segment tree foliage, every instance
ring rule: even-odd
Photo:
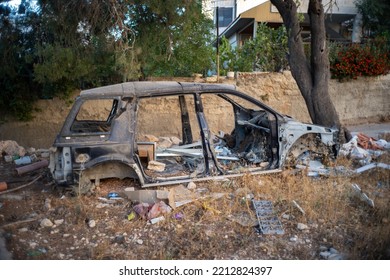
[[[0,110],[16,114],[21,119],[29,119],[33,101],[39,98],[49,98],[59,95],[63,96],[76,89],[145,78],[149,76],[165,76],[190,75],[195,72],[201,72],[210,67],[211,61],[211,22],[201,13],[201,0],[144,1],[136,0],[113,1],[109,0],[92,0],[88,1],[74,0],[22,0],[19,8],[12,8],[3,1],[0,2],[0,58],[3,66],[0,70],[0,85],[2,89],[0,97]]]
[[[149,4],[145,4],[146,1],[137,0],[130,8],[132,19],[129,26],[134,30],[136,35],[135,46],[140,62],[143,77],[150,76],[188,76],[195,72],[201,72],[210,66],[212,49],[207,43],[211,42],[212,21],[206,18],[201,9],[201,1],[149,1]]]
[[[252,39],[246,40],[243,46],[235,48],[231,46],[228,40],[223,36],[220,43],[220,72],[223,76],[228,71],[233,71],[250,72],[254,71],[277,72],[288,68],[288,64],[287,55],[288,51],[287,42],[288,37],[284,26],[275,29],[268,26],[264,23],[258,24],[256,37]]]
[[[387,36],[388,41],[390,38],[390,2],[387,0],[356,0],[355,4],[358,9],[359,13],[362,14],[363,20],[363,24],[365,28],[369,35],[374,36]]]
[[[257,28],[257,34],[255,38],[246,42],[242,48],[241,52],[246,55],[241,56],[247,60],[242,64],[247,64],[251,63],[253,71],[264,71],[277,72],[286,69],[288,66],[287,55],[288,51],[287,42],[288,37],[284,26],[275,29],[267,26],[265,23],[260,23]]]

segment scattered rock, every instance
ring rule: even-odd
[[[288,220],[290,219],[290,215],[286,214],[284,214],[283,213],[282,218]]]
[[[40,226],[43,227],[52,227],[53,225],[53,224],[50,219],[46,218],[45,218],[41,221]]]
[[[253,199],[254,197],[253,193],[252,192],[249,188],[245,187],[244,188],[240,188],[238,189],[234,192],[237,197],[241,197],[247,199]]]
[[[290,241],[293,242],[297,242],[298,241],[298,237],[296,236],[294,236],[290,238]]]
[[[320,248],[321,253],[322,251],[326,251],[329,249],[325,246],[321,245]]]
[[[44,158],[49,158],[50,156],[50,152],[46,151],[42,151],[40,154],[41,157]]]
[[[7,250],[6,245],[5,239],[3,238],[4,234],[3,230],[0,227],[0,260],[11,260],[12,258],[12,257],[11,253]]]
[[[171,140],[172,144],[178,146],[176,145],[180,145],[181,141],[180,139],[174,136],[172,137],[170,137],[170,142]]]
[[[338,254],[339,253],[336,249],[332,248],[330,248],[329,251],[331,254]]]
[[[38,244],[35,242],[30,242],[29,245],[33,250]]]
[[[119,236],[115,236],[114,241],[115,243],[119,244],[123,244],[125,241],[125,237],[122,235],[117,235]]]
[[[59,219],[54,221],[55,225],[58,225],[56,226],[63,224],[64,220],[65,219]]]
[[[96,221],[94,220],[90,220],[88,223],[88,225],[90,228],[94,228],[96,225]]]
[[[25,228],[21,228],[17,231],[21,233],[29,231],[28,230],[28,228],[27,228],[23,227]]]
[[[4,160],[8,163],[12,162],[13,161],[13,157],[9,155],[5,155],[4,158]]]
[[[193,182],[189,182],[187,186],[187,189],[194,190],[192,189],[196,189],[196,184]]]
[[[161,172],[165,170],[165,164],[157,161],[149,161],[147,168],[147,169],[159,172]]]
[[[52,209],[51,203],[51,199],[47,198],[45,199],[44,208],[47,212],[48,211]]]
[[[298,230],[305,230],[309,228],[306,224],[300,223],[298,223],[297,226]]]
[[[331,254],[328,258],[328,260],[342,260],[345,258],[340,254]]]
[[[143,240],[139,239],[137,239],[136,242],[137,244],[142,245],[143,244]]]
[[[152,135],[147,135],[149,134],[145,135],[144,135],[139,138],[143,140],[141,141],[154,142],[158,142],[159,140],[156,136]]]
[[[169,137],[160,137],[158,143],[158,147],[163,149],[170,148],[173,144]]]
[[[332,254],[328,251],[323,251],[325,252],[320,252],[320,256],[325,259],[329,259],[327,258]]]
[[[18,145],[16,141],[11,140],[7,140],[5,141],[0,141],[0,154],[2,154],[4,153],[11,156],[16,155],[21,157],[25,155],[26,154],[26,150],[22,147]]]
[[[323,259],[332,260],[343,260],[344,258],[344,256],[338,252],[339,251],[333,248],[326,249],[326,247],[325,246],[321,246],[320,249],[320,255]],[[323,250],[324,249],[326,250]]]

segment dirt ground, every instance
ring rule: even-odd
[[[110,179],[103,181],[95,193],[87,196],[77,196],[72,191],[54,186],[47,171],[43,169],[19,176],[15,174],[15,164],[0,159],[0,181],[7,181],[9,190],[28,184],[39,177],[35,182],[16,191],[0,193],[0,225],[7,249],[13,259],[160,259],[195,259],[200,260],[223,259],[372,259],[390,259],[390,212],[388,207],[390,199],[390,171],[382,168],[374,168],[361,174],[349,175],[345,171],[336,176],[307,177],[306,171],[288,170],[278,174],[263,176],[245,176],[239,179],[214,182],[197,183],[190,191],[199,194],[199,198],[164,215],[165,220],[152,224],[136,215],[132,215],[134,203],[122,194],[126,187],[138,187],[137,181]],[[272,201],[275,216],[281,223],[285,234],[264,234],[260,232],[251,199]],[[351,187],[355,183],[375,203],[374,207],[359,199]],[[108,199],[110,192],[117,192],[123,199]],[[340,161],[346,168],[355,169],[350,161]],[[389,164],[389,158],[386,154],[377,160]]]

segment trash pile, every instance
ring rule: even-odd
[[[2,155],[6,163],[15,165],[14,171],[15,175],[22,175],[48,166],[49,164],[48,157],[49,159],[50,154],[49,150],[45,149],[40,149],[30,148],[26,149],[23,147],[18,145],[17,141],[9,140],[4,141],[0,141],[0,155]],[[0,182],[0,193],[9,192],[14,189],[7,190],[8,186],[7,182]],[[20,188],[20,186],[15,189],[16,190]]]
[[[358,174],[373,168],[378,168],[390,169],[390,164],[378,163],[373,162],[390,150],[390,143],[383,139],[376,140],[361,133],[359,133],[352,138],[349,142],[342,145],[339,151],[339,157],[345,157],[354,161],[358,166],[355,170],[350,170],[343,166],[327,167],[319,160],[311,160],[309,153],[302,154],[298,160],[299,164],[295,167],[302,170],[307,170],[307,176],[317,177],[321,175],[325,176],[340,175],[349,175]]]
[[[170,187],[169,189],[155,190],[137,190],[133,187],[124,189],[123,195],[133,203],[133,207],[127,217],[129,221],[137,217],[148,221],[148,223],[153,224],[157,223],[165,219],[165,215],[171,213],[179,207],[192,202],[203,199],[217,199],[223,197],[225,193],[215,193],[208,195],[203,194],[208,190],[203,188],[196,188],[195,183],[191,182],[187,186],[181,185]],[[173,217],[179,220],[183,218],[183,214],[180,212],[175,212]]]
[[[372,160],[377,158],[382,155],[387,151],[390,150],[390,143],[383,139],[376,140],[376,139],[369,137],[361,133],[359,133],[352,138],[347,144],[343,144],[339,152],[340,155],[356,160],[362,165],[369,164]]]

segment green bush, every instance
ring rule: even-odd
[[[245,68],[252,64],[252,71],[262,71],[277,72],[288,68],[288,64],[287,56],[288,50],[288,38],[286,30],[284,26],[282,26],[276,29],[269,27],[264,23],[260,23],[257,28],[257,34],[255,38],[244,43],[241,52],[242,54],[239,59],[239,64]]]
[[[220,72],[223,76],[228,71],[234,71],[249,72],[253,71],[276,72],[287,69],[288,65],[287,55],[288,51],[287,41],[288,39],[286,31],[283,26],[276,29],[269,27],[263,22],[258,25],[256,38],[245,41],[242,47],[234,48],[232,47],[227,39],[223,37],[220,44]]]

